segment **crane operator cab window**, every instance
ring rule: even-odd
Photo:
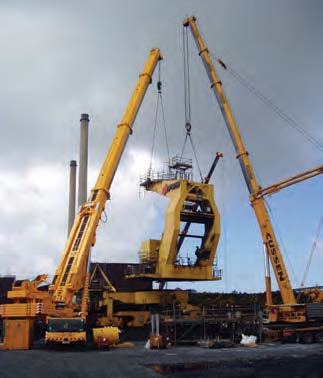
[[[84,323],[82,319],[50,319],[48,322],[48,331],[51,332],[80,332],[84,331]]]

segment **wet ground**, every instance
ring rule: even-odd
[[[78,349],[48,350],[39,344],[38,349],[26,351],[0,351],[0,378],[22,377],[27,378],[58,378],[63,377],[72,378],[83,377],[110,378],[129,377],[134,378],[157,377],[219,377],[223,378],[230,377],[281,377],[298,378],[305,377],[316,378],[323,377],[323,344],[275,344],[259,345],[254,348],[237,346],[233,348],[215,349],[208,349],[196,347],[178,347],[168,350],[146,350],[143,343],[136,343],[133,348],[124,348],[108,350]]]

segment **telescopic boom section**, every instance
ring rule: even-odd
[[[183,25],[190,28],[211,84],[211,88],[215,95],[223,116],[234,146],[243,174],[246,183],[249,191],[251,203],[254,209],[261,232],[263,240],[266,246],[280,291],[282,298],[284,304],[296,304],[295,298],[286,269],[265,204],[263,197],[257,198],[260,188],[258,184],[246,150],[239,132],[229,105],[223,90],[222,84],[217,75],[213,65],[207,48],[204,43],[196,23],[196,17],[193,16],[183,21]]]
[[[106,202],[110,198],[109,191],[125,146],[129,136],[132,132],[132,127],[141,104],[147,89],[152,80],[152,75],[159,60],[162,59],[159,49],[152,49],[143,71],[139,77],[138,81],[123,117],[118,126],[111,145],[101,169],[96,184],[92,190],[87,203],[82,206],[75,220],[72,228],[64,251],[54,277],[50,290],[57,307],[69,307],[72,302],[73,295],[84,286],[90,249],[95,243],[95,235],[98,224]]]

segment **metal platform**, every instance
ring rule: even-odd
[[[191,181],[193,180],[193,172],[192,159],[180,157],[176,155],[176,156],[172,158],[167,162],[165,164],[165,170],[156,172],[151,169],[150,168],[146,174],[140,177],[140,186],[147,188],[153,183],[163,181],[168,181],[181,179]]]

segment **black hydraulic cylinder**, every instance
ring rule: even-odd
[[[215,168],[220,158],[223,157],[223,154],[217,151],[216,156],[211,167],[207,176],[205,177],[204,182],[206,184],[208,184],[211,178]]]

